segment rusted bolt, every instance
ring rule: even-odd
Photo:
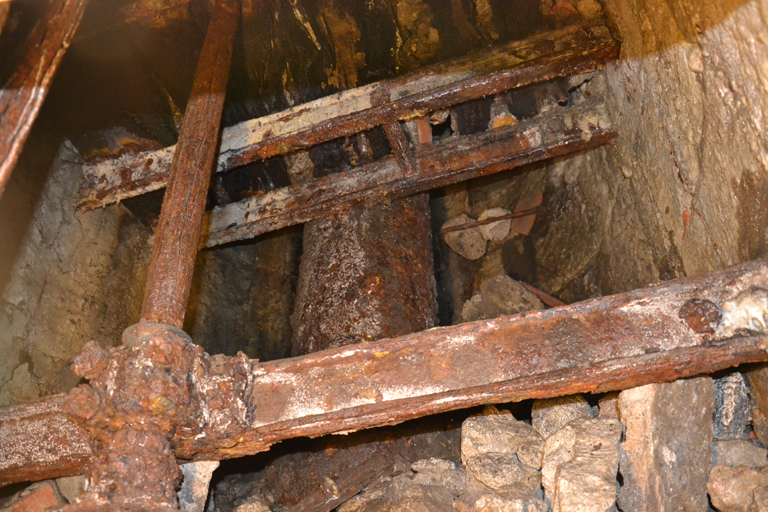
[[[721,307],[712,301],[707,299],[690,299],[679,309],[679,317],[684,320],[693,331],[699,334],[713,334],[720,324],[722,317],[722,311]]]

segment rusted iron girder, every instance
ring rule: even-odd
[[[514,168],[519,166],[600,146],[612,140],[613,132],[609,119],[602,104],[566,108],[561,107],[536,118],[515,125],[470,136],[456,137],[438,145],[418,147],[414,154],[419,172],[411,176],[405,176],[399,164],[391,156],[345,172],[298,184],[214,209],[206,226],[202,244],[207,247],[252,238],[261,234],[346,210],[358,204],[369,206],[387,199],[397,198]]]
[[[223,130],[217,170],[222,171],[256,161],[302,149],[337,138],[355,134],[378,126],[414,118],[461,103],[529,84],[591,71],[617,56],[619,47],[606,26],[601,22],[596,24],[576,25],[533,36],[481,54],[473,54],[458,60],[426,68],[415,73],[342,92],[274,114],[242,123]],[[78,204],[81,209],[88,210],[164,187],[166,183],[174,151],[172,146],[161,150],[129,155],[84,166],[87,182],[81,191]],[[373,96],[383,87],[392,98],[384,104],[374,105]]]
[[[180,361],[181,381],[138,386],[133,397],[104,385],[119,374],[119,369],[148,349],[145,345],[104,350],[91,343],[78,359],[77,369],[90,378],[93,386],[82,386],[69,395],[67,410],[92,431],[73,429],[63,418],[61,397],[48,398],[46,411],[37,402],[4,408],[0,414],[0,484],[79,473],[89,439],[117,428],[112,410],[115,401],[127,401],[153,421],[177,425],[171,444],[179,459],[227,459],[260,452],[279,440],[302,436],[317,436],[401,422],[413,418],[476,405],[622,389],[716,371],[744,363],[768,361],[766,333],[738,329],[739,321],[749,327],[748,307],[755,301],[744,300],[744,293],[768,286],[768,263],[762,259],[698,277],[670,281],[655,286],[539,312],[438,328],[390,340],[328,350],[291,359],[262,363],[239,357],[210,356],[189,342],[154,340],[169,357],[154,364],[152,371]],[[172,393],[163,386],[191,386],[194,398],[187,404],[172,404],[161,399]],[[23,428],[31,420],[41,427],[34,432]],[[139,365],[132,368],[139,376],[148,369]]]
[[[151,262],[149,268],[140,322],[161,323],[181,328],[190,292],[195,260],[201,235],[206,198],[215,159],[222,111],[229,77],[234,36],[238,28],[240,13],[239,0],[218,0],[202,48],[190,96],[171,167],[169,184],[165,193],[154,242]]]
[[[24,144],[46,96],[61,61],[81,21],[88,0],[50,0],[44,13],[36,23],[26,42],[21,60],[0,92],[0,197],[22,151]]]

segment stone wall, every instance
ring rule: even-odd
[[[121,206],[113,207],[84,214],[74,212],[73,204],[82,179],[78,153],[66,142],[57,149],[48,147],[52,142],[32,139],[26,153],[51,151],[52,161],[27,157],[17,166],[0,204],[0,218],[5,244],[2,250],[3,275],[0,281],[0,375],[0,406],[69,390],[79,379],[68,369],[72,358],[88,340],[95,340],[104,346],[119,344],[123,328],[138,320],[143,289],[144,275],[150,252],[149,231]]]

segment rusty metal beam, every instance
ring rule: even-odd
[[[420,146],[414,153],[418,173],[406,177],[396,160],[390,157],[341,173],[284,188],[214,209],[207,224],[202,243],[206,247],[247,239],[288,226],[306,222],[336,212],[343,211],[357,204],[372,205],[386,199],[397,198],[517,167],[526,164],[599,146],[610,141],[613,135],[610,123],[602,105],[555,109],[542,116],[508,127],[470,136],[458,137],[433,146]]]
[[[572,26],[533,36],[481,54],[474,54],[458,60],[426,68],[415,73],[339,93],[277,113],[242,123],[223,130],[217,171],[223,171],[255,161],[309,147],[327,141],[398,121],[412,119],[440,109],[521,86],[558,77],[592,71],[618,55],[618,45],[604,24]],[[126,156],[83,166],[87,181],[77,202],[80,208],[88,210],[164,187],[166,183],[174,148],[169,147],[161,150]],[[391,100],[374,106],[376,91],[383,88],[389,92]]]
[[[390,340],[324,351],[292,359],[265,363],[215,356],[215,390],[202,389],[199,397],[215,396],[218,409],[203,431],[193,436],[178,435],[172,440],[177,457],[185,459],[226,459],[256,453],[283,439],[342,432],[395,423],[422,416],[487,403],[499,403],[588,392],[604,392],[713,372],[744,363],[768,361],[768,338],[763,334],[734,330],[733,320],[738,321],[740,304],[755,304],[742,298],[755,287],[765,287],[768,282],[768,262],[756,261],[698,277],[682,279],[627,293],[595,299],[555,309],[434,329]],[[48,440],[65,439],[63,413],[54,406],[46,415],[62,419],[48,422],[44,428],[29,432],[12,408],[0,409],[0,484],[80,472],[76,458],[87,456],[87,451],[63,453],[60,460],[46,459],[49,468],[59,468],[59,474],[41,469],[39,452],[14,452],[13,446],[52,446]],[[198,360],[197,379],[206,376],[205,357]],[[127,349],[112,349],[111,358],[120,357]],[[20,477],[21,467],[31,468]]]
[[[141,321],[167,324],[181,328],[191,287],[194,265],[202,230],[205,204],[219,137],[221,116],[229,77],[234,36],[239,25],[240,9],[239,0],[218,0],[201,52],[190,96],[171,167],[169,184],[164,197],[147,278]]]
[[[0,92],[0,197],[22,151],[26,139],[52,83],[53,78],[79,24],[88,0],[50,0],[44,13],[36,23],[26,42],[21,60]]]

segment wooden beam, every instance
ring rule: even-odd
[[[263,363],[250,361],[250,373],[231,377],[217,376],[219,405],[237,399],[238,417],[247,418],[247,424],[224,423],[236,427],[236,431],[214,432],[209,430],[192,438],[173,438],[176,455],[184,459],[227,459],[256,453],[283,439],[302,436],[318,436],[401,422],[412,418],[488,403],[501,403],[587,392],[605,392],[713,372],[744,363],[768,361],[768,337],[744,331],[734,333],[728,318],[739,318],[739,303],[749,307],[755,301],[743,300],[744,293],[768,283],[768,262],[756,261],[698,277],[671,281],[648,288],[542,311],[434,329],[394,339],[324,351],[297,358]],[[89,452],[83,442],[73,444],[78,449],[55,451],[68,426],[54,396],[48,418],[59,418],[33,430],[28,427],[29,419],[15,411],[39,407],[33,403],[0,410],[0,484],[77,473]],[[39,469],[43,458],[39,450],[13,450],[17,446],[39,446],[51,455],[44,463],[60,472]],[[227,394],[229,389],[245,389],[245,394],[232,397]],[[726,303],[732,314],[718,315]],[[246,379],[247,385],[233,385],[235,379]]]
[[[13,73],[0,92],[0,196],[20,155],[27,137],[34,121],[50,88],[53,78],[79,24],[88,0],[50,0],[44,13],[36,23],[27,39],[21,60],[17,65]]]
[[[339,93],[277,113],[236,125],[223,131],[217,170],[221,171],[364,131],[377,126],[414,118],[460,103],[498,93],[517,87],[558,77],[591,71],[618,55],[618,45],[604,24],[572,26],[538,35],[480,54],[476,54],[445,64],[429,67],[412,74]],[[160,150],[125,156],[84,166],[87,182],[81,191],[78,204],[81,209],[88,210],[165,187],[173,153],[173,146]],[[383,88],[389,92],[391,100],[374,106],[376,91]]]
[[[250,238],[291,225],[308,222],[313,219],[349,208],[356,204],[371,205],[388,198],[397,198],[517,167],[526,164],[599,146],[613,139],[610,122],[602,105],[555,109],[542,116],[508,127],[470,136],[457,137],[433,146],[420,146],[415,152],[417,174],[406,176],[394,157],[388,157],[352,170],[284,188],[212,210],[202,243],[207,247]]]
[[[217,0],[198,62],[193,85],[171,167],[170,182],[164,197],[149,268],[141,317],[142,322],[162,323],[181,328],[191,287],[194,266],[201,235],[207,194],[215,158],[220,129],[220,124],[229,76],[234,36],[239,25],[240,13],[239,0]]]

